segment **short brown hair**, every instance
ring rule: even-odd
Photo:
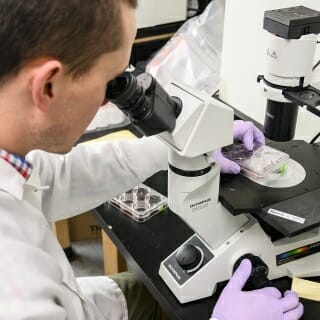
[[[97,59],[104,53],[115,51],[120,47],[123,36],[121,16],[121,1],[116,0],[0,0],[0,83],[12,75],[17,73],[27,61],[35,58],[49,56],[57,59],[67,66],[67,71],[73,75],[78,76],[89,70]],[[133,8],[137,7],[137,0],[121,0]]]

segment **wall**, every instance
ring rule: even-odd
[[[263,30],[263,19],[264,11],[267,10],[293,6],[303,5],[320,11],[320,0],[226,0],[226,7],[224,31],[223,49],[221,73],[221,86],[220,95],[222,99],[241,111],[260,122],[264,123],[265,105],[266,98],[263,97],[256,80],[258,74],[263,74],[264,68],[264,63],[266,31]],[[300,107],[296,138],[308,141],[320,130],[320,118],[315,117],[305,110]],[[317,87],[320,88],[320,67],[314,75],[314,81],[318,82]],[[320,45],[318,45],[316,62],[320,59]]]
[[[182,21],[186,19],[187,11],[187,0],[139,0],[139,4],[136,13],[137,24],[138,28],[144,28],[177,21]]]

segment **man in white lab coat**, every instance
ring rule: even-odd
[[[128,64],[131,48],[136,32],[134,13],[136,0],[0,0],[0,218],[0,320],[36,319],[55,320],[69,319],[74,320],[128,320],[128,308],[131,319],[156,319],[158,314],[156,305],[143,287],[133,278],[133,290],[140,290],[135,299],[140,301],[139,314],[132,311],[130,297],[135,295],[127,293],[125,281],[103,277],[84,278],[76,280],[70,265],[50,228],[50,222],[69,217],[93,208],[137,184],[161,169],[167,169],[166,148],[156,138],[147,138],[134,141],[103,142],[77,147],[70,151],[103,102],[107,83],[123,71]],[[268,310],[269,304],[263,302],[259,312]],[[217,316],[223,315],[221,306]],[[296,297],[295,306],[299,303]]]

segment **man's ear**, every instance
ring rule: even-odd
[[[55,60],[49,60],[49,61],[41,63],[41,65],[37,66],[31,84],[32,88],[32,98],[35,105],[43,112],[47,112],[51,103],[53,98],[54,98],[56,86],[53,85],[58,77],[62,72],[62,65],[59,61]]]

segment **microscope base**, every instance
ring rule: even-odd
[[[190,238],[161,263],[159,273],[162,278],[181,304],[211,296],[215,292],[217,284],[230,278],[234,264],[239,258],[248,253],[250,253],[260,257],[269,266],[269,279],[276,279],[284,276],[295,277],[301,277],[318,276],[320,272],[318,267],[320,263],[320,234],[318,229],[303,234],[292,238],[286,238],[273,243],[261,228],[255,219],[251,218],[243,226],[223,243],[213,250],[196,234]],[[177,260],[177,254],[187,245],[193,246],[201,252],[202,259],[198,265],[189,270],[182,269]]]

